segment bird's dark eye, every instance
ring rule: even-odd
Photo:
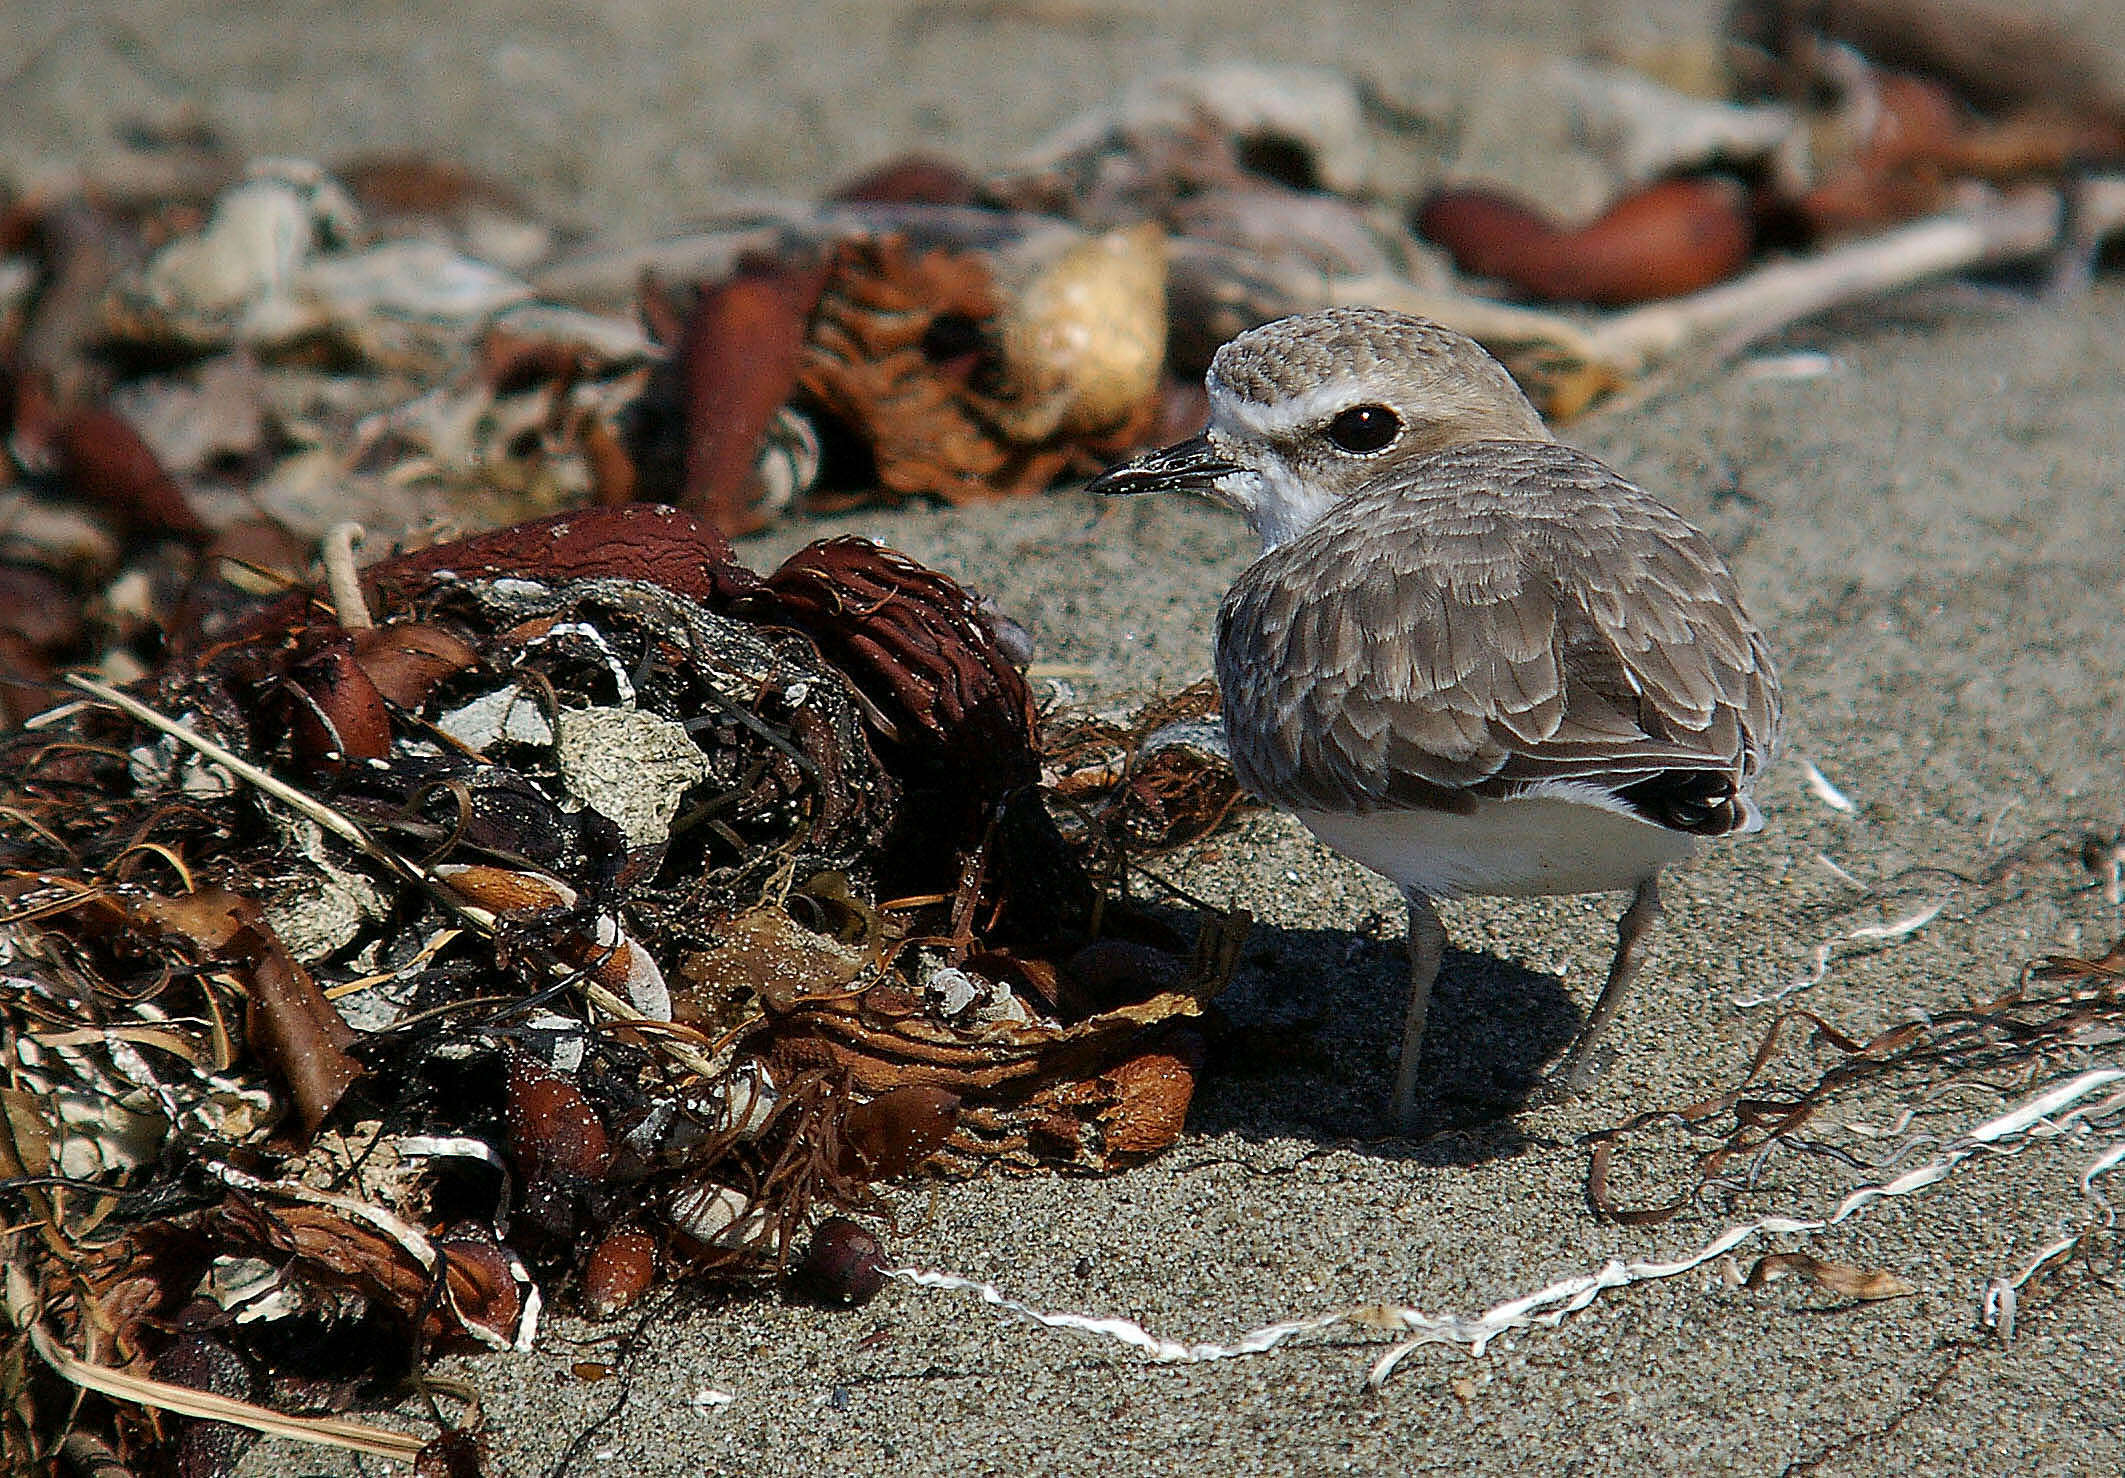
[[[1331,442],[1345,452],[1360,454],[1380,451],[1396,440],[1402,429],[1402,420],[1391,408],[1379,404],[1363,404],[1343,410],[1328,423],[1326,434]]]

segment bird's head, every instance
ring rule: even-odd
[[[1548,441],[1551,433],[1504,367],[1471,338],[1426,319],[1381,309],[1337,308],[1278,320],[1242,334],[1216,352],[1206,378],[1211,417],[1205,433],[1126,461],[1093,481],[1092,490],[1109,496],[1189,489],[1240,512],[1269,549],[1303,532],[1333,506],[1399,465],[1459,443],[1483,440]]]

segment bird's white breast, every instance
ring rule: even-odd
[[[1545,896],[1621,890],[1635,887],[1663,867],[1686,859],[1695,850],[1696,839],[1637,817],[1591,787],[1554,786],[1509,799],[1481,799],[1465,814],[1412,808],[1357,814],[1299,810],[1295,813],[1325,844],[1406,888],[1436,899],[1470,895]]]

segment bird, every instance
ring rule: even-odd
[[[1370,307],[1340,307],[1280,319],[1242,333],[1215,352],[1205,377],[1210,417],[1204,433],[1120,463],[1089,485],[1106,496],[1192,490],[1243,515],[1263,550],[1232,586],[1217,611],[1215,660],[1228,753],[1243,788],[1301,821],[1322,843],[1393,881],[1407,901],[1409,985],[1391,1113],[1403,1133],[1418,1121],[1418,1056],[1447,939],[1436,903],[1462,897],[1629,893],[1607,979],[1548,1086],[1559,1097],[1585,1092],[1602,1070],[1597,1048],[1644,966],[1661,911],[1660,875],[1713,839],[1762,829],[1753,789],[1778,746],[1782,698],[1773,655],[1717,549],[1681,515],[1591,455],[1558,442],[1505,367],[1471,338],[1426,318]]]

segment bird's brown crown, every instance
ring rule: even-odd
[[[1377,401],[1394,411],[1414,433],[1401,451],[1428,450],[1472,440],[1550,440],[1549,431],[1505,368],[1472,338],[1430,320],[1385,309],[1356,307],[1330,309],[1275,321],[1235,337],[1215,354],[1207,377],[1212,398],[1249,429],[1299,434],[1328,425],[1345,406]]]

